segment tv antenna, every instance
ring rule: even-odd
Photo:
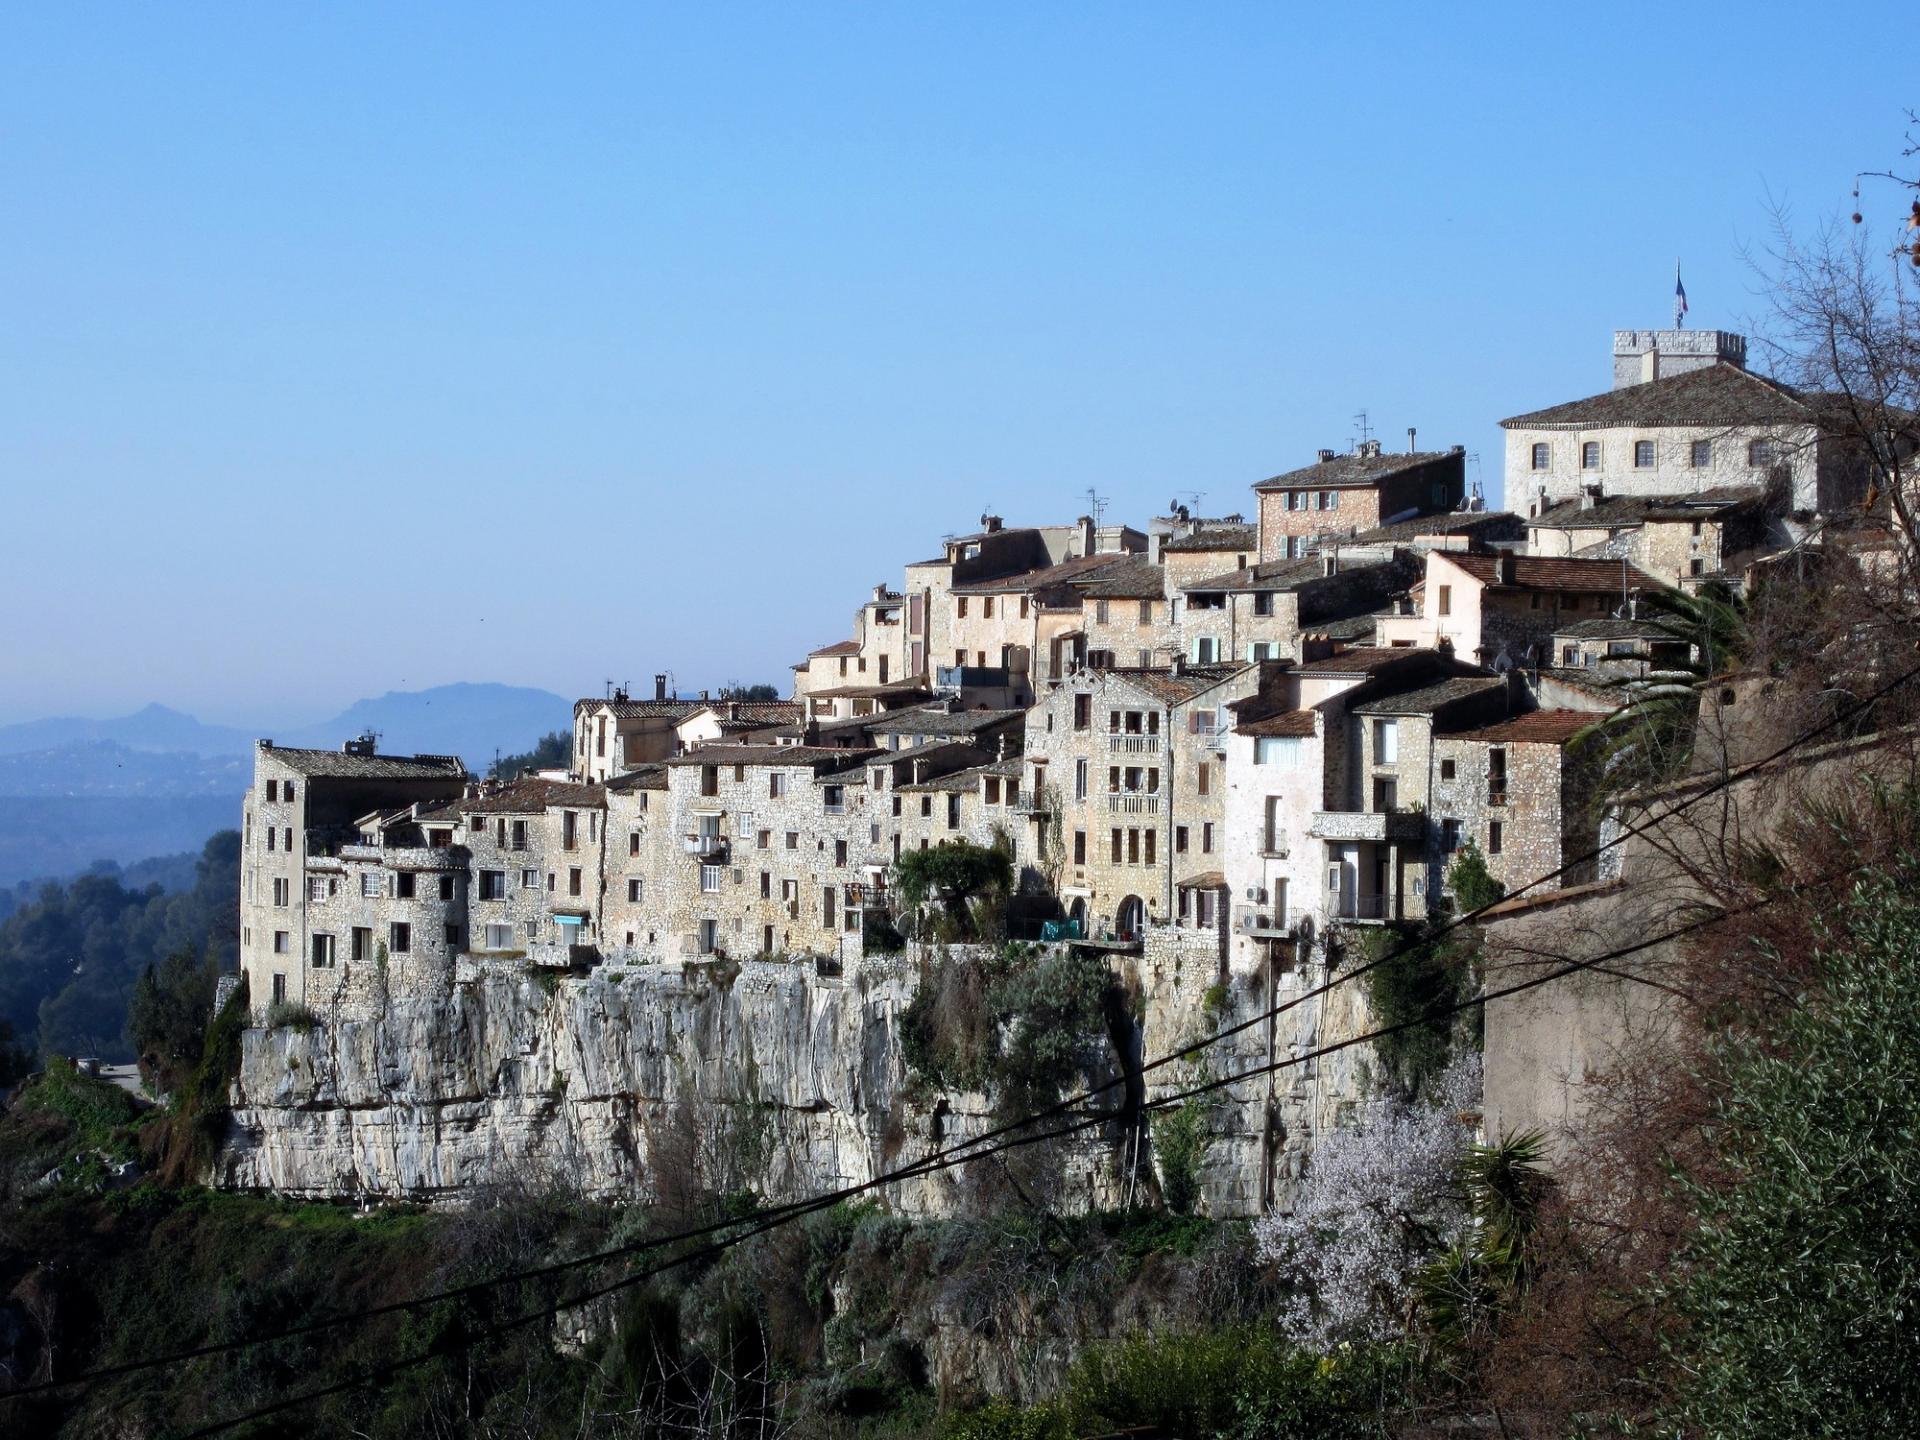
[[[1363,409],[1353,417],[1359,440],[1363,444],[1373,438],[1373,434],[1367,410]]]
[[[1090,487],[1085,493],[1088,500],[1092,518],[1096,529],[1100,525],[1104,511],[1108,503],[1107,499],[1099,495],[1094,487]]]

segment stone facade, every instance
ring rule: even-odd
[[[1376,441],[1364,441],[1347,457],[1323,449],[1318,463],[1255,484],[1259,508],[1259,559],[1266,562],[1306,558],[1322,541],[1372,529],[1387,522],[1456,508],[1465,500],[1464,446],[1445,452],[1390,454]]]

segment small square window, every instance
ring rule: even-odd
[[[1456,770],[1456,762],[1452,759],[1443,759],[1440,763],[1440,778],[1444,780],[1450,780],[1455,778]]]

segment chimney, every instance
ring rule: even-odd
[[[1322,448],[1317,451],[1317,458],[1320,463],[1327,463],[1332,461],[1335,457],[1335,451],[1327,448]]]
[[[1171,657],[1170,668],[1172,674],[1177,676],[1185,674],[1186,662],[1184,654],[1177,652]]]
[[[1156,531],[1149,534],[1147,557],[1150,564],[1159,565],[1163,564],[1163,555],[1164,547],[1167,537],[1164,533]]]
[[[810,746],[818,744],[820,737],[820,726],[817,718],[809,718],[803,725],[801,729],[801,744]]]
[[[1407,430],[1407,450],[1409,454],[1416,453],[1416,427],[1409,426]]]
[[[1515,580],[1515,556],[1509,551],[1501,553],[1498,557],[1498,583],[1505,585],[1512,585]]]
[[[1651,382],[1659,377],[1659,353],[1657,348],[1650,347],[1641,354],[1640,361],[1640,383]]]
[[[1079,545],[1078,556],[1083,557],[1094,555],[1095,535],[1094,519],[1090,516],[1083,515],[1077,520]]]
[[[654,676],[655,684],[655,701],[663,701],[667,699],[667,676],[663,673],[658,673]]]
[[[738,720],[740,717],[740,706],[738,700],[731,700],[727,702],[727,718],[730,720]]]
[[[1003,518],[997,515],[988,514],[983,517],[983,532],[990,534],[999,532],[1003,526]]]
[[[699,691],[699,699],[703,702],[709,701],[709,692],[706,688]]]
[[[1456,444],[1450,447],[1449,453],[1453,455],[1465,456],[1465,448],[1463,444]]]
[[[1581,501],[1580,508],[1584,510],[1591,510],[1602,496],[1603,488],[1599,482],[1582,487]]]
[[[1381,442],[1377,439],[1367,439],[1357,442],[1354,453],[1361,458],[1378,458],[1382,452]]]

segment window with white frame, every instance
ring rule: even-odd
[[[1374,763],[1384,765],[1397,763],[1397,720],[1389,718],[1374,720]]]
[[[717,893],[721,890],[722,867],[717,865],[701,865],[700,872],[701,892],[706,893]]]
[[[1281,737],[1257,737],[1255,744],[1255,764],[1296,769],[1302,762],[1304,753],[1302,737],[1285,736]]]

